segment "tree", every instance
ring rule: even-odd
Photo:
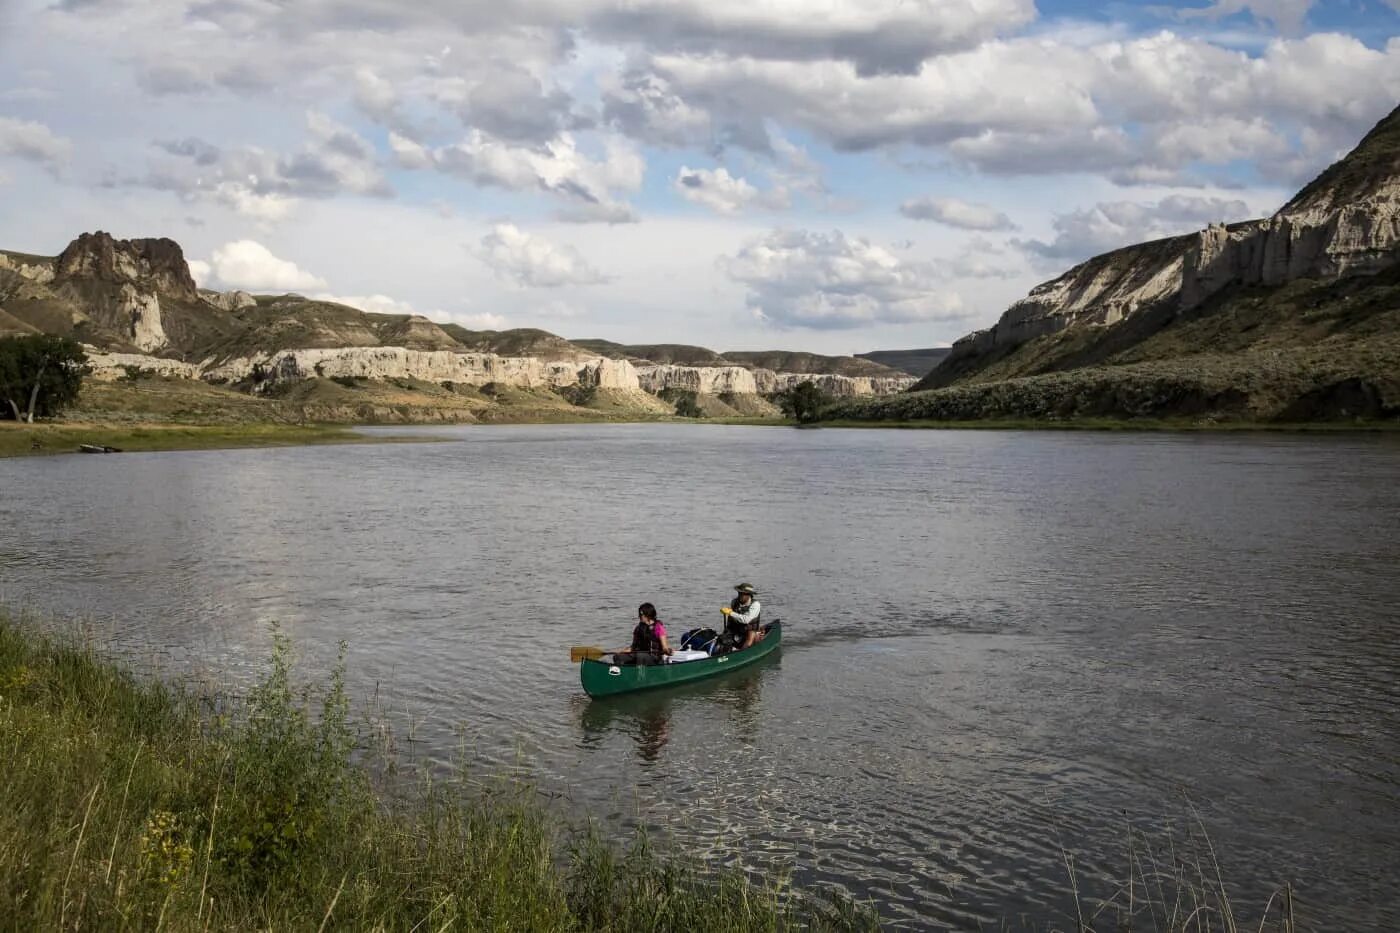
[[[691,418],[699,418],[704,417],[704,412],[699,406],[696,392],[683,391],[678,394],[675,404],[675,414],[680,417]]]
[[[52,417],[77,399],[86,368],[87,358],[80,345],[70,338],[53,335],[26,335],[0,339],[0,417],[33,423],[35,417]]]
[[[778,395],[777,402],[784,415],[804,424],[818,421],[822,411],[830,402],[829,396],[809,379]]]

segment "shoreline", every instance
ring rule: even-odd
[[[187,451],[367,443],[371,444],[433,441],[429,436],[376,436],[360,433],[352,425],[294,425],[274,423],[226,424],[139,423],[118,425],[89,422],[37,423],[33,425],[0,422],[0,459],[80,453],[79,445],[86,444],[116,448],[122,452]]]
[[[755,883],[741,869],[650,842],[645,831],[614,842],[592,822],[540,804],[532,784],[503,776],[481,780],[460,763],[453,777],[409,779],[414,764],[371,738],[372,726],[351,710],[340,665],[324,683],[300,687],[292,666],[290,642],[278,632],[258,683],[243,697],[137,675],[88,644],[49,634],[0,607],[0,749],[11,763],[0,799],[0,914],[27,928],[139,929],[499,929],[622,933],[646,930],[874,931],[881,927],[873,906],[834,892],[795,890],[783,876]]]
[[[652,418],[639,418],[494,420],[487,422],[380,422],[291,424],[276,422],[255,422],[224,424],[165,422],[110,423],[83,421],[24,423],[0,422],[0,459],[77,453],[80,444],[114,447],[123,452],[187,451],[323,445],[445,442],[444,438],[429,433],[377,434],[361,432],[360,428],[423,428],[559,424],[680,424],[811,429],[999,431],[1064,431],[1068,432],[1225,434],[1372,435],[1400,434],[1400,421],[1284,423],[1249,421],[1199,421],[1164,419],[1093,419],[1050,421],[1027,419],[995,419],[972,421],[870,421],[846,419],[799,424],[789,419],[753,418]]]
[[[998,419],[947,421],[920,419],[905,421],[887,421],[844,419],[816,422],[808,427],[829,428],[920,430],[1081,431],[1133,433],[1233,433],[1312,434],[1363,433],[1369,434],[1400,433],[1400,421],[1322,422],[1202,421],[1167,419],[1104,419],[1039,420],[1033,419]]]

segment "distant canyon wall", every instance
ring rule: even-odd
[[[600,357],[571,361],[548,361],[533,357],[502,357],[494,354],[451,351],[421,351],[395,347],[374,347],[288,350],[232,359],[194,364],[135,354],[108,353],[89,346],[92,371],[97,378],[118,379],[132,367],[161,374],[230,382],[245,381],[260,369],[266,384],[315,377],[376,379],[410,378],[427,382],[480,386],[492,383],[528,388],[595,387],[660,392],[666,389],[682,389],[704,394],[761,395],[783,391],[809,379],[831,395],[841,397],[893,394],[911,386],[913,377],[856,377],[783,373],[739,367],[635,366],[628,361]]]
[[[709,395],[736,394],[756,394],[767,395],[787,390],[808,380],[831,395],[838,397],[893,394],[908,388],[918,380],[911,377],[853,377],[837,375],[778,373],[765,369],[749,369],[742,367],[695,367],[671,365],[639,366],[640,387],[650,392],[657,393],[667,389],[681,389]]]

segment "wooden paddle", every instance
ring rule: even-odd
[[[577,663],[585,659],[594,660],[600,660],[607,652],[603,648],[588,646],[572,646],[570,649],[570,662]]]

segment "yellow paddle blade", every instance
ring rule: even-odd
[[[606,652],[602,648],[586,646],[574,646],[570,648],[570,662],[577,663],[585,659],[598,660],[602,658]]]

